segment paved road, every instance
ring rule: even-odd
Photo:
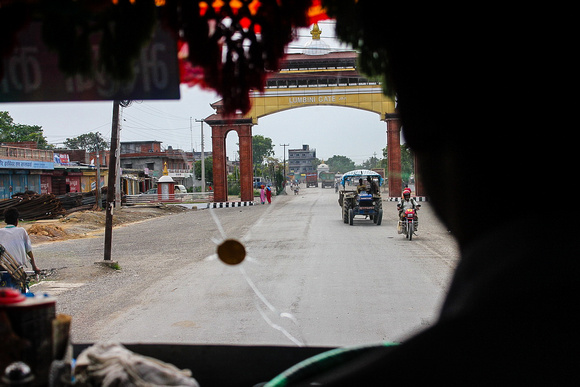
[[[185,212],[115,229],[113,256],[121,265],[120,271],[103,270],[92,263],[102,259],[102,237],[41,245],[34,249],[38,259],[60,267],[63,274],[75,267],[86,267],[86,275],[75,280],[40,285],[38,291],[52,286],[58,295],[57,309],[73,316],[73,340],[78,343],[105,340],[118,340],[123,342],[261,344],[349,345],[382,341],[400,341],[407,335],[432,323],[445,292],[457,255],[455,243],[435,218],[428,203],[423,203],[419,235],[410,242],[396,232],[396,203],[384,202],[385,215],[381,226],[356,216],[354,227],[343,223],[334,189],[303,188],[300,195],[277,196],[270,205]],[[238,238],[246,247],[249,256],[241,266],[226,266],[214,256],[215,246],[225,238]]]

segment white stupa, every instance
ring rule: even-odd
[[[309,32],[312,36],[312,40],[307,43],[304,47],[302,53],[306,55],[324,55],[330,53],[330,47],[327,43],[320,39],[320,36],[322,32],[319,27],[317,23],[315,23],[312,30]]]
[[[317,171],[319,175],[322,172],[329,172],[330,168],[327,164],[324,163],[324,160],[322,163],[317,166]]]

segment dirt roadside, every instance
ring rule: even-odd
[[[31,240],[34,252],[36,246],[49,243],[84,238],[95,237],[104,233],[106,220],[106,210],[96,211],[89,210],[73,212],[56,219],[25,222],[19,222],[19,226],[27,230]],[[45,262],[37,262],[41,269],[41,274],[33,279],[32,283],[38,285],[46,281],[85,282],[98,276],[109,272],[112,270],[98,265],[53,267],[47,266]],[[158,204],[160,205],[122,207],[113,212],[113,227],[144,221],[155,218],[192,210],[183,206]],[[41,291],[47,291],[40,286]],[[34,291],[39,291],[35,286]]]
[[[103,231],[105,227],[106,211],[103,210],[99,211],[79,211],[70,213],[63,217],[56,219],[27,222],[22,222],[18,225],[27,230],[34,248],[34,245],[56,241],[83,238],[92,236]],[[124,224],[137,222],[157,217],[191,210],[188,208],[176,205],[160,205],[123,207],[114,211],[113,216],[113,227]]]

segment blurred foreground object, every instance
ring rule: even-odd
[[[78,356],[75,369],[76,384],[83,386],[91,386],[95,385],[106,386],[140,385],[159,386],[185,386],[198,387],[198,383],[192,378],[190,370],[180,370],[171,365],[152,358],[139,355],[128,350],[120,344],[114,343],[98,343],[85,350]]]
[[[148,50],[147,59],[143,65],[143,48],[149,44],[155,32],[161,30],[169,34],[175,42],[172,48],[181,61],[179,68],[182,83],[212,88],[224,98],[224,110],[229,114],[244,113],[250,109],[249,90],[263,90],[267,72],[277,70],[287,44],[292,41],[294,28],[307,26],[311,23],[326,18],[320,0],[233,0],[229,1],[139,0],[98,0],[81,2],[73,0],[44,1],[36,0],[21,2],[2,0],[0,4],[0,53],[5,61],[0,61],[0,82],[9,71],[12,78],[18,72],[11,71],[16,65],[25,68],[35,67],[40,72],[45,62],[33,52],[27,52],[19,34],[34,22],[40,24],[41,41],[58,55],[58,70],[70,78],[70,88],[82,75],[84,85],[104,80],[123,81],[120,93],[135,86],[135,78],[149,72],[147,80],[160,77],[161,65],[171,67],[169,61],[159,62],[158,51]],[[36,100],[51,97],[45,93]],[[116,90],[114,99],[127,99],[120,97]],[[165,69],[170,74],[178,69]],[[20,81],[14,88],[23,87]],[[138,86],[146,81],[139,79]]]

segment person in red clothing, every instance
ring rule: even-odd
[[[269,204],[271,204],[271,197],[272,193],[271,188],[269,185],[266,188],[265,192],[266,194],[266,198]]]

